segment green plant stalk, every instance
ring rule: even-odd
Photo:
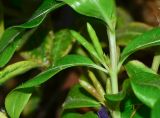
[[[155,55],[153,59],[152,68],[151,66],[152,70],[154,70],[156,72],[158,72],[159,67],[160,63],[160,55],[158,54],[159,55]]]
[[[112,31],[109,27],[107,30],[109,42],[110,54],[111,67],[110,72],[111,84],[112,90],[112,94],[117,94],[118,92],[118,79],[117,75],[118,69],[118,57],[117,53],[116,40],[115,33],[115,29],[113,30]],[[121,118],[120,110],[119,109],[119,105],[116,109],[112,110],[112,114],[111,112],[113,118]]]
[[[117,53],[116,42],[115,35],[115,31],[111,31],[108,27],[107,33],[108,33],[109,42],[110,54],[111,65],[110,74],[111,80],[112,90],[112,94],[114,94],[118,93],[118,86],[117,71],[117,58],[118,60]]]

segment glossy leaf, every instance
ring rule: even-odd
[[[109,72],[105,69],[99,66],[98,66],[92,62],[89,58],[81,56],[75,55],[71,55],[69,56],[64,57],[58,61],[57,60],[57,64],[49,69],[41,73],[32,79],[27,81],[27,82],[19,86],[15,89],[6,97],[5,106],[8,113],[11,118],[18,118],[20,114],[24,108],[28,101],[32,91],[31,92],[27,92],[23,90],[34,87],[36,87],[45,82],[50,78],[59,72],[67,68],[75,66],[86,66],[98,69],[107,73]],[[13,98],[15,100],[16,102],[13,102]]]
[[[156,74],[151,70],[145,66],[141,63],[137,61],[133,61],[129,62],[126,66],[127,74],[128,72],[130,79],[131,77],[131,85],[133,90],[135,94],[141,101],[142,102],[148,106],[152,108],[153,108],[153,107],[158,99],[160,98],[160,76]]]
[[[26,23],[16,26],[11,27],[5,30],[5,31],[2,36],[0,40],[0,56],[1,58],[1,54],[5,51],[5,52],[8,52],[4,50],[9,50],[8,47],[9,45],[13,45],[12,44],[15,40],[17,36],[19,36],[21,32],[22,32],[27,28],[33,28],[39,26],[42,22],[48,13],[55,9],[56,9],[63,5],[63,3],[58,3],[53,0],[45,0],[42,4],[33,15]],[[13,55],[14,51],[11,52],[13,53],[10,53],[7,55],[7,53],[5,53],[7,56],[5,57],[9,57],[7,58],[5,63],[7,63],[9,59]],[[5,61],[4,59],[3,62]],[[11,48],[10,46],[9,48]]]
[[[79,85],[76,86],[70,90],[69,94],[66,100],[63,105],[63,108],[66,109],[80,108],[85,107],[94,107],[99,108],[101,106],[99,102],[97,101],[91,96]]]
[[[102,20],[106,22],[110,29],[113,29],[115,27],[116,21],[116,12],[114,0],[77,0],[79,1],[75,0],[62,0],[70,6],[76,11],[81,14],[88,16],[94,17]]]
[[[29,70],[34,68],[40,66],[38,63],[31,61],[20,61],[22,62],[18,62],[14,64],[12,64],[6,67],[4,70],[0,71],[0,84],[2,84],[11,78],[17,75],[22,74]]]
[[[160,99],[158,100],[157,101],[154,106],[151,112],[151,118],[158,118],[160,115],[160,111],[159,113],[160,107]]]
[[[156,28],[143,34],[139,36],[129,43],[126,48],[124,48],[123,52],[122,52],[120,60],[120,64],[122,64],[128,56],[135,52],[135,51],[145,48],[155,46],[160,45],[160,28]]]

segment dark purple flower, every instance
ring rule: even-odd
[[[103,106],[99,109],[98,113],[98,117],[101,118],[109,118],[108,114],[105,107]]]

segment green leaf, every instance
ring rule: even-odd
[[[77,85],[71,89],[67,98],[63,105],[63,108],[66,109],[80,108],[85,107],[94,107],[98,108],[102,105],[97,101],[84,90],[80,85]]]
[[[22,90],[34,87],[36,87],[45,82],[50,78],[59,72],[67,68],[77,66],[86,66],[98,69],[107,73],[109,72],[105,69],[99,66],[98,66],[92,62],[89,58],[77,55],[69,55],[71,56],[66,56],[59,60],[54,66],[47,70],[41,73],[32,79],[27,81],[28,82],[24,83],[9,93],[10,94],[6,97],[5,106],[8,113],[11,118],[18,118],[20,114],[24,108],[24,107],[27,103],[27,100],[28,102],[30,95],[31,97],[31,92],[27,92],[23,91]],[[14,99],[15,102],[13,102],[13,97]],[[23,99],[20,99],[21,98]]]
[[[8,94],[5,101],[5,105],[7,112],[11,118],[19,118],[20,114],[23,110],[25,106],[29,100],[30,96],[31,98],[32,89],[34,88],[28,88],[26,89],[19,89],[15,90]]]
[[[151,111],[151,118],[158,118],[160,115],[160,111],[159,113],[160,107],[160,99],[158,100],[157,101],[153,107],[153,109]]]
[[[0,84],[2,84],[11,78],[20,74],[22,74],[29,70],[34,68],[40,66],[38,63],[31,61],[20,61],[22,62],[18,62],[10,65],[5,68],[4,70],[0,71]]]
[[[116,39],[117,37],[117,44],[122,46],[126,46],[134,39],[138,36],[142,34],[147,31],[151,30],[152,28],[152,27],[146,24],[137,22],[132,22],[128,24],[127,25],[122,27],[118,29],[117,29],[116,33],[117,33],[116,37],[117,35]]]
[[[73,30],[71,30],[71,33],[76,40],[83,46],[85,47],[88,52],[96,58],[99,59],[99,57],[96,51],[92,45],[91,43],[90,43],[82,36],[77,32]]]
[[[62,116],[62,118],[98,118],[98,116],[93,112],[91,112],[91,111],[84,114],[77,113],[72,111],[73,112],[64,112]]]
[[[1,53],[0,54],[0,68],[5,66],[11,58],[15,51],[16,51],[18,43],[19,43],[20,38],[18,36],[13,43],[9,44],[5,50]]]
[[[94,17],[100,19],[104,21],[108,24],[109,28],[111,29],[115,28],[116,20],[116,12],[114,0],[77,0],[79,1],[75,0],[62,0],[70,6],[77,12],[84,15]]]
[[[48,13],[51,12],[51,11],[56,9],[63,5],[63,3],[58,3],[53,0],[45,0],[42,4],[33,15],[26,23],[19,25],[11,27],[5,30],[5,31],[2,36],[0,40],[0,58],[3,51],[4,51],[8,49],[8,46],[14,42],[17,36],[19,36],[21,32],[22,32],[27,28],[33,28],[39,26],[42,22]],[[12,54],[13,56],[14,51],[11,52],[13,53],[9,53],[7,57],[10,58]],[[8,60],[7,58],[5,63],[7,63],[9,59]],[[5,61],[4,59],[3,61]]]
[[[53,42],[52,55],[53,64],[57,62],[56,61],[67,54],[69,54],[67,53],[71,50],[73,42],[74,41],[72,36],[69,30],[65,29],[63,30],[58,31],[60,32],[55,33],[55,37]]]
[[[103,53],[104,54],[99,40],[94,29],[93,28],[88,22],[87,25],[87,29],[93,44],[96,51],[100,58],[102,59],[104,58],[103,55],[104,57]]]
[[[125,98],[127,91],[130,86],[130,82],[129,79],[127,79],[123,82],[122,89],[118,94],[107,94],[105,95],[106,101],[116,102],[120,102],[121,101]]]
[[[129,62],[126,66],[126,69],[131,81],[131,85],[133,90],[135,94],[141,101],[143,103],[152,108],[153,108],[153,107],[158,99],[160,98],[160,76],[156,74],[151,70],[145,66],[141,63],[137,61],[133,61]]]
[[[123,51],[121,55],[120,62],[120,64],[122,64],[128,56],[135,52],[136,51],[140,49],[146,48],[148,47],[160,45],[160,28],[154,28],[153,30],[146,32],[143,34],[139,36],[130,42],[127,46]]]

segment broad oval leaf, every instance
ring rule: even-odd
[[[39,26],[42,22],[48,13],[51,12],[51,11],[56,9],[63,5],[63,3],[58,3],[54,1],[56,0],[45,0],[42,4],[33,15],[26,23],[19,25],[11,27],[5,30],[5,31],[2,36],[0,40],[0,57],[3,52],[3,51],[8,52],[4,50],[10,50],[7,48],[11,48],[10,45],[11,44],[15,41],[16,37],[20,35],[20,33],[24,31],[27,28],[33,28]],[[9,53],[7,57],[9,58],[5,60],[2,61],[6,63],[7,63],[12,55],[13,55],[14,51],[11,52],[13,53]]]
[[[88,94],[80,85],[77,85],[71,89],[66,100],[63,105],[63,108],[66,109],[82,108],[83,107],[92,107],[99,108],[101,105],[98,101]]]
[[[11,118],[18,118],[20,114],[24,108],[24,107],[27,103],[27,101],[28,101],[32,91],[28,92],[25,91],[29,88],[31,88],[36,87],[45,82],[50,78],[59,72],[67,68],[77,66],[86,66],[98,69],[99,70],[103,71],[107,73],[109,72],[105,69],[99,66],[98,66],[92,62],[89,58],[78,55],[71,55],[69,56],[64,57],[58,61],[57,60],[57,64],[49,69],[41,73],[32,79],[21,85],[17,87],[17,88],[10,92],[6,98],[5,102],[5,106],[8,113]],[[13,102],[13,97],[14,99],[15,102]]]
[[[98,18],[102,20],[107,23],[110,29],[111,29],[115,28],[116,20],[116,12],[114,0],[61,0],[63,1],[73,8],[73,9],[79,13],[84,15],[93,17]]]
[[[131,85],[133,90],[135,94],[141,101],[142,102],[151,108],[153,108],[153,107],[158,99],[160,98],[160,76],[156,74],[151,70],[145,66],[141,63],[137,61],[133,61],[129,62],[126,66],[126,69],[128,74],[131,79]]]
[[[160,45],[160,28],[156,28],[154,29],[149,31],[144,33],[144,34],[141,35],[136,38],[130,42],[127,46],[123,51],[121,55],[120,61],[120,65],[124,62],[127,57],[136,51],[140,49],[146,48],[148,47]]]

